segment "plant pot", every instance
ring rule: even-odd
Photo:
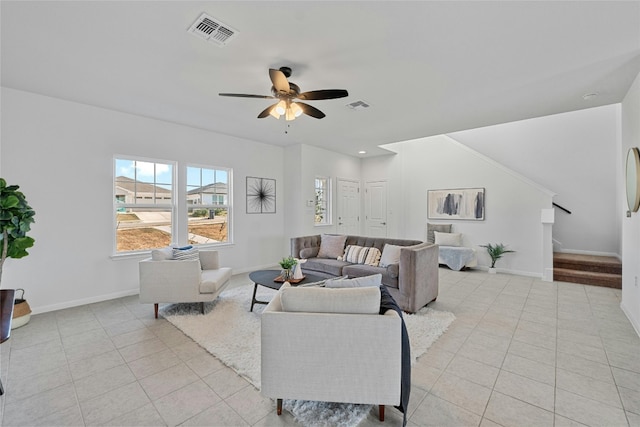
[[[24,296],[24,289],[16,289],[16,291],[22,291],[21,297],[14,300],[14,307],[12,320],[11,325],[11,329],[15,329],[20,327],[28,323],[30,319],[31,314],[31,310],[29,305]]]
[[[491,274],[495,274],[497,273],[497,269],[495,267],[491,267],[488,269],[488,273]]]

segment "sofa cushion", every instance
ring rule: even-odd
[[[326,273],[332,276],[341,276],[343,267],[351,264],[344,261],[340,261],[336,259],[309,258],[303,265],[302,263],[302,269],[305,271],[312,271]]]
[[[390,244],[385,244],[381,257],[379,264],[380,267],[386,267],[391,264],[399,263],[400,257],[401,246],[394,245]]]
[[[390,264],[386,267],[387,273],[390,277],[394,278],[398,278],[399,276],[399,264],[393,263],[395,264]]]
[[[321,242],[320,247],[317,258],[325,258],[336,259],[342,255],[345,249],[346,235],[335,235],[323,234],[321,238]]]
[[[359,264],[364,264],[374,266],[378,266],[381,255],[380,249],[373,247],[364,247],[356,245],[348,245],[345,249],[344,253],[340,259],[347,262]]]
[[[435,238],[434,231],[449,233],[451,232],[452,224],[434,224],[428,223],[427,226],[427,243],[435,243]]]
[[[350,278],[342,278],[330,279],[325,282],[325,288],[346,288],[365,287],[372,286],[379,287],[382,283],[382,274],[374,274],[374,275],[358,277]]]
[[[280,291],[280,298],[283,311],[292,312],[334,313],[353,314],[378,314],[380,309],[380,303],[381,295],[379,287],[343,288],[332,289],[328,288],[308,287],[283,287]]]
[[[443,233],[435,231],[434,233],[435,239],[435,244],[442,246],[447,246],[458,247],[462,246],[462,233]]]
[[[301,250],[299,255],[301,259],[304,259],[317,257],[319,251],[319,247],[311,247],[309,248],[305,248]]]
[[[213,270],[203,270],[201,274],[201,280],[199,288],[199,293],[214,293],[219,290],[221,286],[222,286],[231,278],[232,272],[231,268],[224,267],[219,269]]]
[[[398,278],[392,276],[387,268],[379,267],[375,267],[359,264],[352,264],[345,266],[342,270],[343,274],[348,276],[349,278],[358,277],[368,276],[376,274],[382,274],[382,283],[389,287],[398,288]]]
[[[153,261],[158,261],[171,260],[173,257],[173,248],[171,247],[164,247],[166,248],[153,249],[151,252],[151,257]]]

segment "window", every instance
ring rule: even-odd
[[[187,166],[187,189],[188,238],[190,244],[201,244],[229,242],[229,220],[231,212],[231,207],[229,202],[230,186],[230,170],[222,168],[211,168]]]
[[[116,253],[123,252],[153,249],[169,245],[173,240],[173,225],[172,220],[174,209],[174,167],[173,163],[116,158],[114,162],[114,193],[115,241]]]
[[[330,195],[331,182],[329,178],[325,177],[315,177],[315,225],[331,225],[331,212],[330,208],[331,194]]]

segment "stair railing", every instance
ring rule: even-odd
[[[552,205],[560,209],[568,214],[572,214],[572,212],[565,208],[561,206],[554,202],[552,202]]]

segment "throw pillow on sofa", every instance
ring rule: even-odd
[[[450,246],[457,247],[462,246],[462,233],[443,233],[435,231],[434,233],[435,239],[435,244],[442,246]]]
[[[382,283],[382,274],[377,274],[373,275],[351,278],[342,278],[332,279],[326,280],[324,284],[326,288],[345,288],[368,287],[379,287]]]
[[[379,264],[380,267],[387,267],[392,264],[398,264],[400,260],[400,256],[401,246],[393,245],[389,244],[385,244],[382,253],[381,258]]]
[[[435,238],[434,231],[436,231],[444,233],[449,233],[451,232],[452,224],[434,224],[428,223],[427,226],[427,243],[435,243]]]
[[[363,264],[376,267],[379,265],[379,261],[381,256],[381,252],[377,248],[373,247],[364,247],[356,245],[348,245],[345,249],[344,253],[340,259],[344,261],[356,264]]]
[[[346,241],[347,237],[346,235],[336,235],[322,234],[320,248],[318,254],[318,258],[329,258],[336,259],[342,255],[345,248]]]
[[[313,258],[317,256],[319,252],[319,248],[317,247],[311,247],[309,248],[305,248],[301,250],[299,255],[301,259],[304,259]]]

